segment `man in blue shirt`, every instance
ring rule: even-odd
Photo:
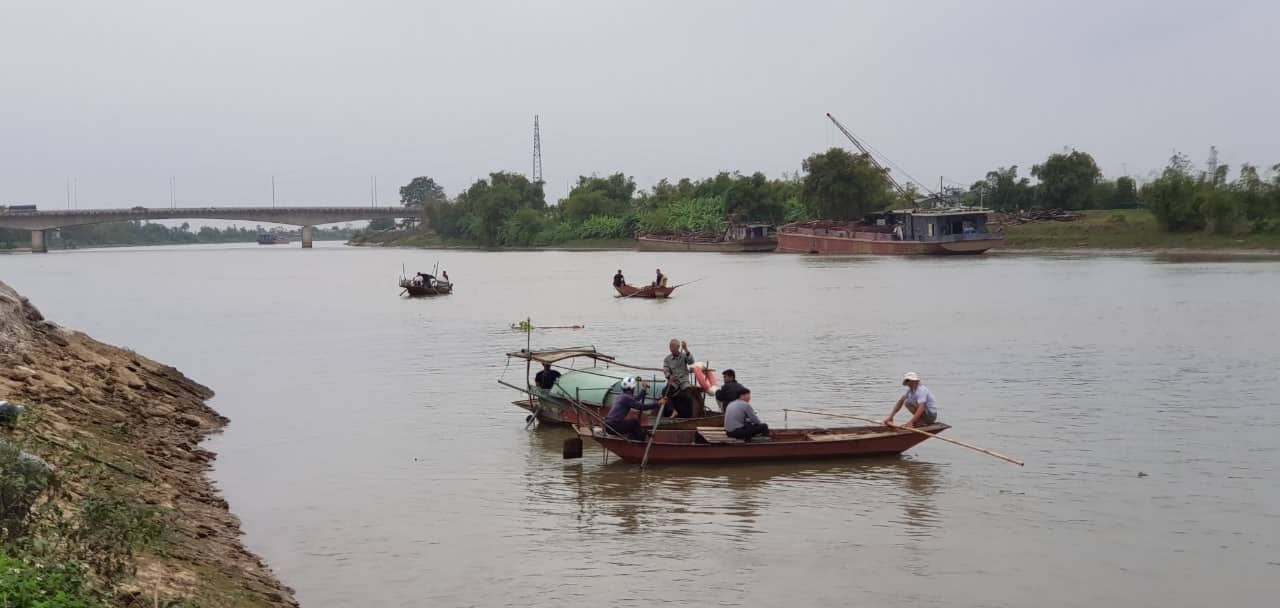
[[[644,403],[648,387],[648,383],[636,377],[626,377],[621,382],[622,394],[617,397],[605,419],[607,433],[615,435],[626,436],[632,439],[643,440],[644,436],[639,418],[628,418],[631,410],[642,411],[659,409],[659,402]],[[635,393],[638,384],[641,388],[638,398]]]
[[[890,415],[883,423],[887,426],[893,426],[894,415],[904,406],[913,414],[912,419],[904,426],[909,427],[927,426],[937,421],[938,407],[935,398],[926,386],[921,385],[918,375],[914,372],[909,372],[904,375],[903,385],[908,387],[907,391],[896,403]]]

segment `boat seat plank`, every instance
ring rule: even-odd
[[[709,443],[748,443],[746,441],[728,436],[723,427],[696,427],[697,433]],[[771,441],[769,437],[763,436],[757,436],[752,438],[752,442],[759,443]]]

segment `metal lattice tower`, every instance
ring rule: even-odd
[[[1210,153],[1206,164],[1207,168],[1207,172],[1205,181],[1213,183],[1216,177],[1218,164],[1218,154],[1216,146],[1210,146]]]
[[[535,115],[534,120],[533,143],[532,178],[533,182],[543,182],[543,177],[542,158],[540,142],[540,135],[539,116]]]

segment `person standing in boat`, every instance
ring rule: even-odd
[[[667,382],[666,390],[662,402],[670,407],[667,411],[673,410],[676,415],[683,418],[692,418],[695,402],[692,387],[690,383],[688,367],[695,362],[685,342],[672,338],[669,343],[670,354],[665,357],[663,363],[664,376]]]
[[[906,392],[896,403],[890,415],[883,423],[887,426],[893,426],[893,420],[898,411],[905,406],[912,415],[912,419],[903,426],[910,427],[927,426],[937,421],[938,408],[935,397],[927,387],[921,385],[919,377],[915,372],[909,372],[904,375],[903,385],[908,387]]]
[[[754,409],[750,404],[751,394],[749,389],[743,387],[739,396],[725,408],[725,435],[748,442],[755,436],[769,436],[770,432],[767,424],[761,422]]]
[[[443,271],[442,274],[443,282],[447,283],[451,282],[448,275],[447,271]]]
[[[733,369],[728,369],[723,372],[724,384],[715,394],[715,398],[720,405],[722,409],[728,404],[738,399],[745,387],[736,381],[736,373]]]
[[[626,284],[625,278],[620,268],[617,272],[613,278],[613,286],[616,288],[620,287]]]
[[[550,391],[554,386],[561,374],[559,371],[553,370],[551,362],[543,362],[543,369],[535,375],[535,382],[536,386],[544,391]]]
[[[617,397],[605,419],[607,433],[627,437],[638,440],[644,439],[639,417],[630,419],[629,415],[632,410],[640,411],[655,410],[662,406],[657,402],[645,403],[648,385],[643,379],[628,376],[621,381],[621,388],[622,394]],[[640,389],[639,395],[634,394],[638,385]]]

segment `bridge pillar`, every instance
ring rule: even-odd
[[[302,248],[313,248],[313,226],[309,225],[304,225],[302,229]]]
[[[46,236],[46,230],[31,230],[31,251],[34,253],[47,253]]]

